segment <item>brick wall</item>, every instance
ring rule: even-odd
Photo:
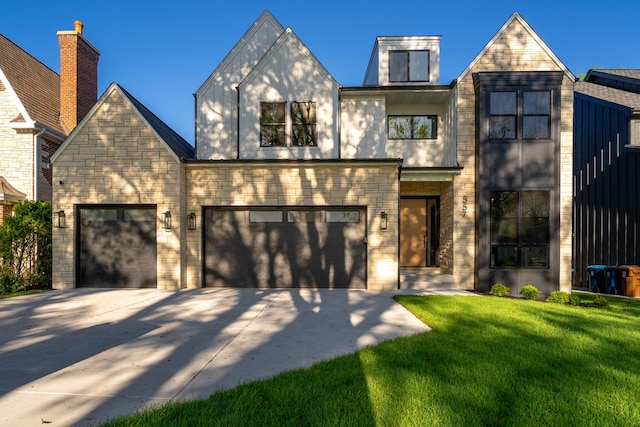
[[[97,76],[99,53],[83,36],[75,31],[59,31],[58,36],[60,51],[60,99],[61,119],[66,130],[70,133],[94,105],[97,99]]]

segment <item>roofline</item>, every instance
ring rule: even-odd
[[[181,162],[181,158],[177,154],[149,123],[116,82],[111,83],[91,109],[69,135],[64,142],[53,155],[50,160],[54,164],[57,158],[66,148],[66,147],[79,131],[83,128],[105,101],[108,96],[114,91],[117,91],[120,95],[135,113],[159,141],[163,144],[170,154],[177,162]]]
[[[568,77],[574,82],[576,81],[576,77],[560,59],[555,54],[518,12],[514,12],[510,17],[476,56],[460,75],[456,80],[460,81],[465,78],[480,59],[513,21],[517,19],[534,39]]]
[[[40,60],[36,57],[34,56],[24,49],[19,45],[7,37],[0,33],[0,37],[4,38],[11,43],[35,60],[43,66],[55,74],[59,76],[59,73],[54,70],[45,64]]]
[[[238,88],[242,88],[255,75],[259,73],[268,61],[271,58],[275,55],[280,47],[284,44],[286,39],[289,37],[302,48],[301,51],[305,55],[315,64],[317,68],[331,80],[335,86],[340,87],[340,85],[333,76],[306,45],[290,27],[287,27],[267,50],[263,56],[258,61],[255,65],[244,77],[238,84]]]
[[[578,88],[574,89],[574,97],[577,96],[591,99],[597,103],[604,105],[616,106],[620,109],[628,110],[630,115],[640,114],[640,107],[636,107],[623,103],[620,101],[614,101],[600,97],[599,96],[586,93]],[[582,82],[586,83],[595,84],[589,82]]]
[[[616,70],[609,69],[589,69],[586,74],[584,80],[586,83],[588,78],[593,75],[610,78],[616,80],[634,83],[636,84],[640,84],[640,79],[621,75],[610,72]],[[626,69],[629,70],[635,70],[633,69]],[[619,70],[624,70],[623,68]]]
[[[23,117],[26,122],[33,122],[26,108],[21,100],[15,91],[12,84],[4,73],[0,67],[0,80],[7,90],[10,96],[13,100],[19,112]]]
[[[281,23],[274,17],[269,10],[265,9],[261,14],[245,32],[240,39],[236,42],[228,53],[193,94],[194,96],[198,96],[205,88],[209,86],[211,82],[219,72],[219,71],[224,69],[238,53],[251,37],[254,32],[258,29],[258,23],[265,19],[267,19],[273,23],[278,29],[280,37],[285,30]]]
[[[254,166],[259,166],[266,165],[270,166],[279,164],[288,165],[329,165],[333,164],[338,165],[350,164],[357,165],[364,165],[396,164],[400,167],[403,161],[401,158],[387,158],[385,159],[183,159],[183,163],[188,167],[211,166],[232,165],[246,164]]]
[[[344,86],[340,88],[344,92],[356,92],[360,91],[367,92],[382,92],[405,91],[422,91],[426,92],[430,91],[447,90],[453,89],[457,85],[457,80],[453,80],[450,84],[446,85],[405,85],[383,86]]]

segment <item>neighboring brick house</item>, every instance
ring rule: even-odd
[[[196,92],[196,137],[195,150],[117,84],[111,85],[54,156],[54,212],[67,222],[54,230],[54,287],[155,287],[165,289],[231,286],[254,287],[340,287],[392,290],[411,281],[422,281],[424,286],[442,286],[485,291],[498,280],[516,291],[531,282],[547,294],[555,289],[571,290],[571,203],[573,88],[574,77],[517,12],[511,17],[459,77],[448,85],[439,83],[440,36],[377,37],[362,86],[342,88],[295,34],[265,10]]]
[[[574,233],[575,286],[590,287],[586,268],[590,265],[601,265],[612,266],[640,264],[640,204],[637,199],[640,192],[640,70],[620,69],[616,70],[592,69],[586,75],[584,80],[575,84],[575,138],[574,169],[575,200]]]
[[[0,34],[0,178],[2,182],[0,189],[0,219],[11,213],[11,206],[20,200],[37,200],[50,201],[52,196],[52,171],[50,167],[50,158],[76,124],[78,119],[88,112],[97,98],[97,70],[98,52],[81,34],[81,25],[78,20],[79,27],[73,31],[59,31],[58,36],[61,48],[61,75],[57,74],[4,36]]]

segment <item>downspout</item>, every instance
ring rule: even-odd
[[[237,100],[236,104],[237,112],[236,110],[237,118],[237,129],[236,133],[237,139],[236,156],[236,159],[240,160],[240,97],[239,86],[235,87],[237,94]]]
[[[38,183],[39,173],[38,175],[39,167],[39,147],[37,142],[39,136],[45,133],[45,129],[41,129],[38,133],[33,135],[33,189],[32,187],[33,193],[33,201],[38,201],[38,192],[39,188]]]
[[[338,159],[341,159],[341,114],[342,106],[341,102],[342,98],[342,90],[343,86],[341,84],[338,89],[338,115],[337,119],[338,143]]]

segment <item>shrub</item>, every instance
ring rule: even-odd
[[[573,306],[580,306],[580,299],[579,295],[575,294],[571,294],[569,297],[569,304]]]
[[[13,206],[13,215],[5,217],[3,223],[0,227],[0,293],[7,293],[33,289],[51,288],[51,261],[52,244],[51,240],[52,212],[50,202],[39,202],[23,201]]]
[[[570,300],[569,294],[565,292],[561,291],[552,291],[548,298],[545,300],[548,302],[562,304],[568,304]]]
[[[605,308],[609,306],[609,301],[602,296],[598,295],[594,300],[593,302],[593,306],[599,308]]]
[[[540,294],[540,291],[534,286],[530,284],[524,286],[520,292],[521,295],[525,298],[529,300],[533,300],[537,298]]]
[[[489,293],[492,295],[499,297],[509,296],[510,292],[509,288],[503,284],[497,283],[493,284],[491,288]]]

